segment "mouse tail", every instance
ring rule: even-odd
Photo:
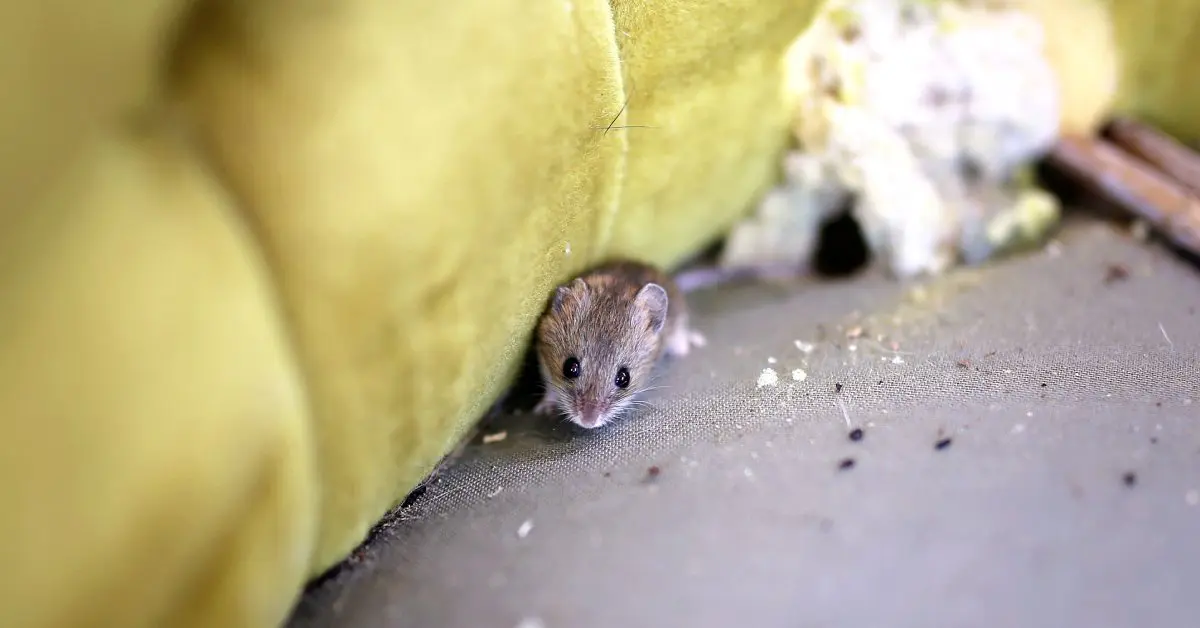
[[[673,278],[677,286],[682,292],[687,293],[728,283],[758,280],[782,274],[792,276],[799,275],[798,269],[790,268],[783,269],[774,267],[746,266],[738,267],[696,266],[680,270]]]

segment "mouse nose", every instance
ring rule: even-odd
[[[590,427],[598,423],[601,413],[600,409],[598,404],[592,401],[583,401],[579,404],[578,413],[578,420],[583,426]]]

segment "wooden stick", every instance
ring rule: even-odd
[[[1144,160],[1188,189],[1191,194],[1200,196],[1200,157],[1187,146],[1168,135],[1149,125],[1130,118],[1116,118],[1109,124],[1108,135],[1112,142],[1124,150]]]
[[[1200,200],[1169,177],[1101,139],[1077,137],[1062,137],[1048,156],[1049,162],[1080,181],[1088,188],[1124,210],[1145,220],[1176,244],[1194,254],[1200,255]]]

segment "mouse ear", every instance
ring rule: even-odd
[[[663,287],[655,283],[648,283],[640,289],[635,298],[636,302],[646,311],[649,317],[649,326],[656,333],[660,332],[664,326],[668,309],[668,295]]]
[[[581,303],[585,301],[588,295],[588,286],[581,278],[577,278],[568,284],[558,286],[555,291],[552,301],[552,309],[557,313],[561,312],[563,308],[571,298]]]

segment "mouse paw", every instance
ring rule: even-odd
[[[682,357],[688,355],[692,346],[703,346],[705,339],[697,333],[686,328],[682,328],[670,336],[667,342],[666,350],[671,356]],[[698,336],[700,338],[699,342],[695,341]]]
[[[558,406],[557,397],[552,394],[547,394],[533,407],[533,413],[540,415],[552,415],[557,413],[559,409]]]

